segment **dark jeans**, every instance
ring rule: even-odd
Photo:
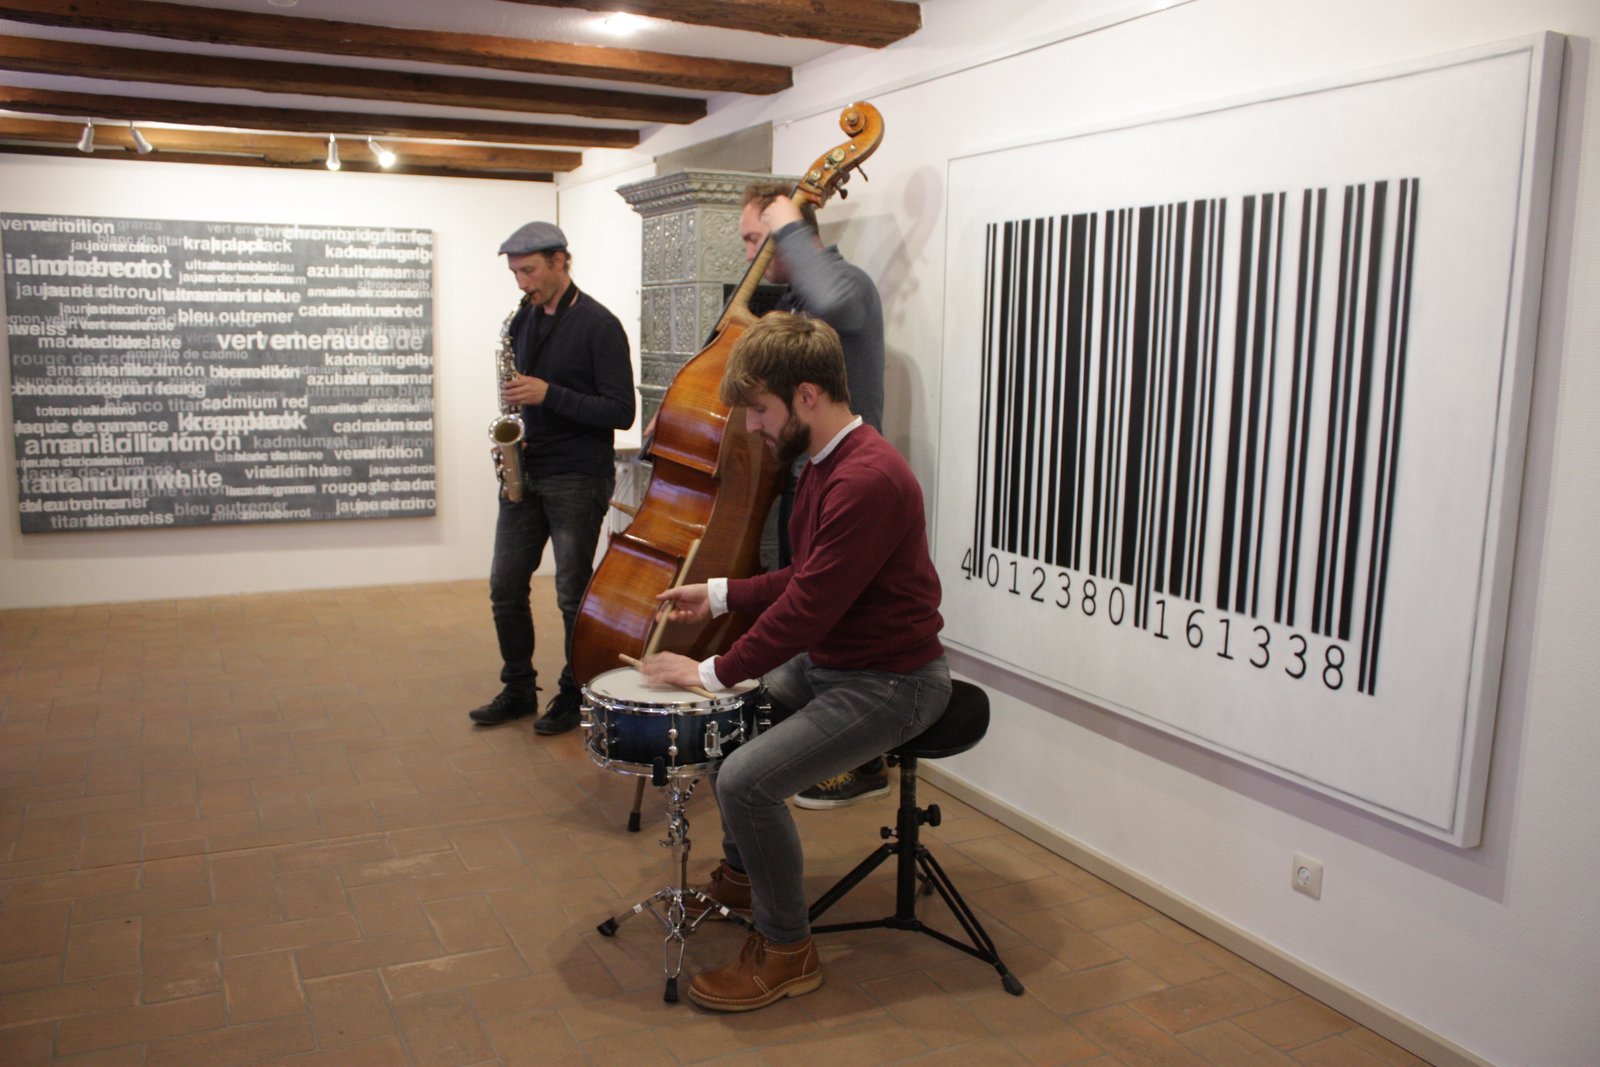
[[[614,489],[614,475],[560,474],[528,478],[522,502],[500,501],[490,579],[491,606],[503,663],[501,680],[506,686],[533,694],[536,676],[532,661],[535,641],[530,602],[531,576],[539,566],[547,543],[553,545],[557,601],[564,623],[564,664],[559,683],[562,690],[578,693],[570,665],[572,631],[592,569],[601,527]]]

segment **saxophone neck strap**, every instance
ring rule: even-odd
[[[558,327],[562,319],[580,294],[577,285],[570,281],[556,304],[556,308],[547,325],[541,323],[544,313],[542,307],[529,306],[526,317],[528,342],[524,356],[519,362],[523,368],[522,373],[531,373],[545,344]]]

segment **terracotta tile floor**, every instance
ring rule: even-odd
[[[928,937],[887,929],[823,935],[824,987],[751,1015],[719,1016],[663,1001],[660,927],[640,915],[604,939],[595,924],[665,886],[672,876],[660,798],[649,791],[642,834],[624,832],[634,781],[593,764],[578,733],[536,740],[525,721],[490,730],[470,728],[464,711],[492,695],[498,666],[482,582],[0,612],[0,1065],[365,1064],[829,1064],[1340,1065],[1421,1064],[1415,1057],[957,801],[924,786],[945,817],[925,838],[1028,989],[1010,997],[990,967]],[[894,796],[831,812],[798,812],[816,893],[877,845]],[[878,918],[893,911],[893,878],[885,867],[831,912],[829,919]],[[724,963],[742,940],[731,924],[707,924],[689,940],[686,970]],[[698,794],[689,805],[695,876],[710,868],[719,834],[714,803]],[[541,634],[560,632],[548,580],[535,585]],[[940,900],[922,903],[929,924],[960,935]],[[553,680],[555,642],[545,644],[540,674]]]

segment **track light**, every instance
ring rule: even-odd
[[[395,153],[377,142],[370,135],[365,141],[374,155],[380,167],[386,169],[393,166],[398,159]]]
[[[341,164],[338,149],[337,142],[334,136],[330,134],[328,138],[328,149],[326,161],[327,168],[331,171],[337,171],[341,169]]]
[[[152,145],[130,120],[128,124],[131,136],[136,152],[142,155],[151,153],[154,149]]]
[[[92,120],[86,120],[85,126],[76,146],[79,151],[85,153],[92,153],[94,149],[94,126]]]

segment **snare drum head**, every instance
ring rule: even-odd
[[[688,690],[671,685],[650,683],[637,668],[626,666],[603,672],[591,679],[584,689],[602,698],[631,705],[671,707],[702,704],[705,698]],[[757,684],[754,680],[748,680],[717,696],[741,696],[756,688]]]

